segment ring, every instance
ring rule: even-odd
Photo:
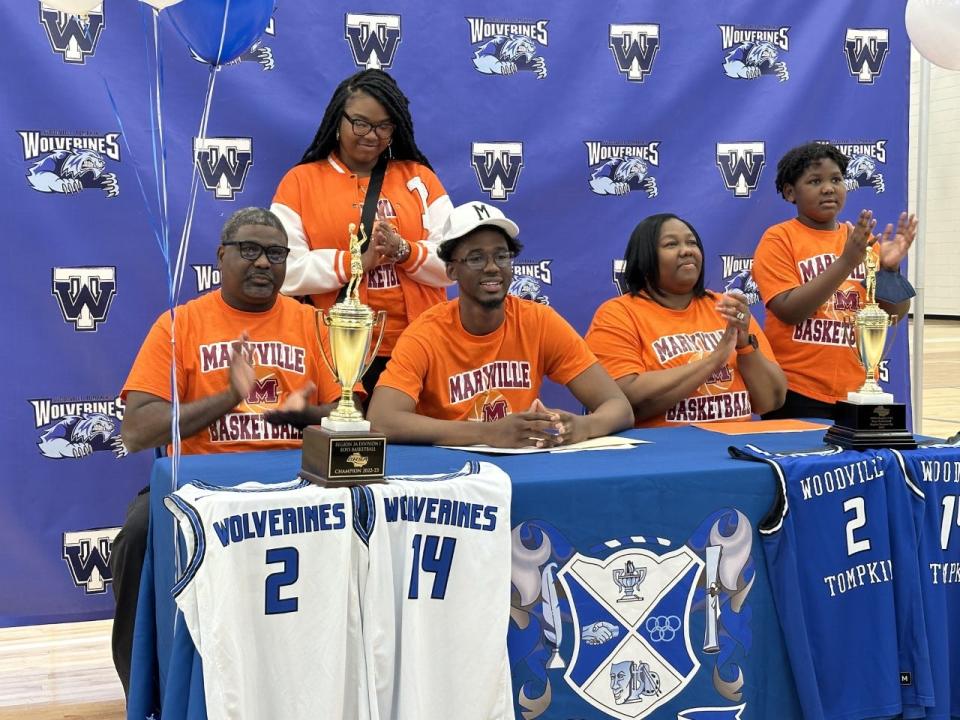
[[[745,317],[745,314],[741,311],[737,313],[736,318],[738,321],[742,321]]]

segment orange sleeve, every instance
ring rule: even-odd
[[[603,303],[596,312],[586,337],[586,342],[610,376],[616,380],[629,375],[643,373],[646,369],[642,357],[642,340],[636,330],[636,326],[623,304],[615,299]]]
[[[543,373],[556,383],[565,385],[598,361],[580,335],[556,311],[544,306],[539,314]]]
[[[283,205],[297,213],[299,216],[301,208],[301,194],[300,181],[297,170],[299,166],[295,166],[284,175],[277,188],[272,201],[274,203]]]
[[[765,232],[756,250],[752,267],[752,275],[758,286],[761,297],[766,305],[775,297],[784,292],[799,287],[802,283],[796,264],[797,260],[781,228],[774,226]]]
[[[121,397],[126,398],[128,392],[132,391],[145,392],[171,402],[172,398],[170,385],[171,349],[170,317],[168,313],[162,313],[156,320],[146,337],[139,351],[121,392]],[[178,351],[177,374],[178,394],[181,400],[185,397],[186,383],[186,374],[183,364],[179,359],[183,353]],[[185,336],[177,339],[179,351],[188,340]]]
[[[409,327],[400,336],[392,352],[390,359],[378,381],[377,386],[391,387],[404,393],[418,403],[431,365],[427,347],[417,332]]]

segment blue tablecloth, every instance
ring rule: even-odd
[[[481,455],[429,447],[391,445],[388,449],[387,474],[439,473],[459,469],[468,459],[483,459],[501,466],[513,480],[514,594],[509,643],[517,717],[572,718],[636,717],[695,718],[801,718],[800,711],[771,594],[756,527],[775,501],[775,478],[768,466],[729,459],[727,446],[751,443],[773,450],[809,449],[822,444],[822,431],[732,437],[694,427],[630,431],[624,434],[653,442],[630,450],[512,456]],[[589,620],[563,571],[578,556],[601,560],[631,547],[655,564],[663,555],[688,558],[690,595],[681,597],[681,613],[651,615],[648,626],[662,641],[671,631],[684,634],[689,658],[673,658],[677,677],[652,712],[636,715],[637,705],[620,706],[591,699],[578,661],[606,646],[589,646],[574,635]],[[151,480],[151,534],[139,612],[129,717],[146,718],[155,690],[149,682],[154,640],[165,720],[181,717],[204,718],[201,666],[182,622],[175,622],[173,537],[174,521],[161,502],[171,487],[171,462],[166,458],[156,461]],[[179,482],[199,480],[228,487],[245,481],[276,482],[292,479],[299,469],[299,451],[182,457]],[[707,611],[702,568],[707,544],[724,546],[718,639],[712,652],[703,651]],[[539,594],[545,573],[558,589],[559,599],[552,609]],[[641,583],[646,594],[660,590]],[[610,683],[609,676],[591,682]]]

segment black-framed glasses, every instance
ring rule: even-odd
[[[362,119],[352,118],[343,112],[343,117],[351,124],[354,134],[359,137],[366,136],[372,129],[378,138],[386,140],[391,138],[395,130],[395,123],[389,120],[374,124]]]
[[[462,263],[471,270],[478,271],[486,267],[488,260],[492,258],[495,265],[500,268],[505,268],[510,267],[517,253],[510,250],[503,250],[495,252],[491,255],[483,252],[474,252],[461,259],[452,259],[451,262],[455,262]]]
[[[256,242],[250,241],[227,241],[222,243],[223,246],[237,246],[240,256],[245,260],[253,262],[257,260],[262,254],[266,255],[268,261],[272,264],[280,264],[284,263],[290,251],[288,247],[278,245],[264,246]]]

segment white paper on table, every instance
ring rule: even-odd
[[[439,445],[443,448],[488,454],[498,454],[511,455],[530,454],[550,452],[556,453],[567,452],[575,452],[587,450],[620,450],[627,449],[640,444],[649,444],[649,441],[613,436],[605,436],[587,440],[567,446],[556,448],[538,448],[534,447],[520,448],[499,448],[486,445],[456,446]]]

